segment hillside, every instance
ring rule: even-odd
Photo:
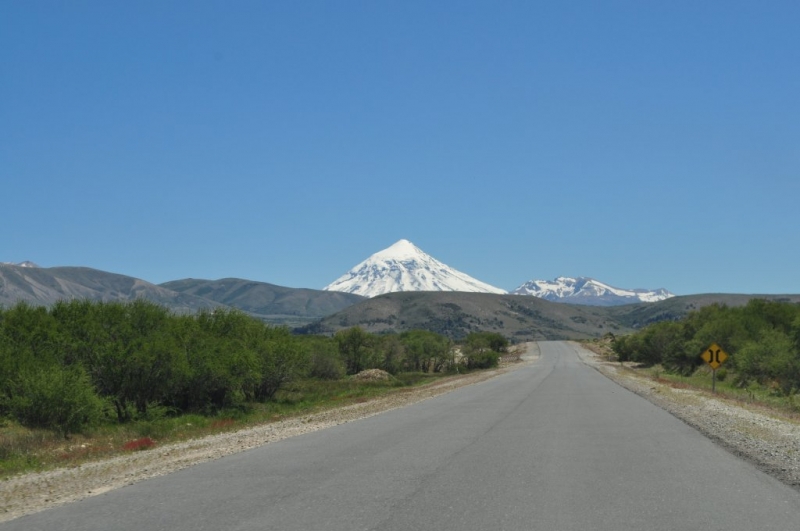
[[[763,299],[788,302],[800,303],[800,295],[770,295],[736,294],[697,294],[699,295],[678,296],[654,303],[644,304],[633,304],[608,308],[608,313],[620,326],[628,328],[640,328],[652,323],[665,320],[679,320],[690,312],[712,304],[719,304],[734,307],[743,306],[753,299]]]
[[[142,298],[161,304],[177,312],[192,312],[205,308],[218,307],[218,303],[188,294],[183,294],[131,277],[84,267],[61,267],[43,268],[4,264],[0,264],[0,305],[8,307],[20,301],[24,301],[34,305],[48,306],[60,300],[83,299],[102,301],[126,301]]]
[[[623,334],[658,321],[680,319],[691,311],[716,303],[739,307],[755,297],[800,303],[800,295],[747,295],[707,294],[675,297],[656,302],[607,307],[575,305],[548,301],[537,297],[453,292],[408,292],[387,294],[364,301],[323,319],[304,331],[314,333],[331,333],[354,326],[359,326],[372,333],[402,332],[413,329],[426,329],[458,339],[473,331],[489,331],[498,332],[514,341],[569,339],[576,340],[601,336],[607,333]]]
[[[242,310],[269,322],[277,322],[298,326],[331,314],[363,301],[363,297],[354,294],[299,288],[288,288],[267,283],[233,278],[215,280],[187,279],[166,282],[159,286],[182,294],[200,297]]]
[[[458,339],[473,331],[496,331],[515,341],[562,339],[580,339],[600,336],[607,332],[622,333],[630,330],[621,326],[609,316],[605,308],[591,307],[550,302],[536,297],[479,293],[449,292],[402,292],[382,295],[365,301],[323,319],[308,331],[327,333],[357,325],[372,333],[400,332],[413,329],[426,329]]]

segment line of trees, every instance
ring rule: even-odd
[[[447,337],[428,331],[416,330],[397,335],[372,335],[357,327],[338,332],[334,337],[292,335],[287,328],[270,326],[236,310],[203,311],[195,315],[176,315],[156,303],[140,300],[127,303],[75,300],[60,302],[49,308],[20,303],[8,309],[0,309],[0,417],[12,418],[25,425],[58,430],[66,436],[100,422],[124,422],[147,417],[154,406],[177,414],[191,412],[208,413],[272,399],[280,389],[298,378],[337,379],[371,368],[381,368],[392,374],[410,371],[439,372],[453,369],[457,361],[454,346]],[[508,344],[499,334],[471,333],[462,348],[464,365],[473,369],[496,365],[499,354]]]
[[[634,361],[649,365],[661,364],[668,371],[690,376],[703,362],[699,355],[714,342],[718,344],[731,356],[724,366],[734,374],[738,385],[745,386],[753,382],[774,388],[777,392],[788,395],[800,390],[800,304],[753,299],[746,306],[733,308],[715,304],[690,313],[687,317],[679,321],[667,321],[654,324],[635,334],[615,338],[613,348],[620,361]]]

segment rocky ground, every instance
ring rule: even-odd
[[[149,478],[166,474],[200,463],[297,435],[352,421],[404,406],[448,392],[458,387],[479,382],[536,361],[538,349],[533,342],[527,345],[527,353],[517,362],[506,361],[500,369],[452,377],[426,386],[404,390],[365,402],[229,433],[168,445],[75,467],[22,475],[0,482],[0,522],[27,514],[95,495]],[[675,388],[648,379],[615,363],[606,362],[596,354],[584,352],[584,361],[623,386],[665,409],[696,428],[728,450],[754,463],[763,470],[795,488],[800,488],[800,423],[767,410],[719,399],[704,392]]]

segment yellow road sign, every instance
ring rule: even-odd
[[[729,355],[718,346],[715,342],[701,354],[701,358],[710,366],[715,370],[724,363],[728,356]]]

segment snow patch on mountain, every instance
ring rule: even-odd
[[[330,291],[340,291],[370,297],[392,292],[411,291],[451,291],[505,294],[506,291],[475,279],[446,265],[427,254],[407,240],[402,239],[388,248],[374,254],[322,289]]]
[[[664,300],[675,295],[663,288],[655,290],[639,289],[625,289],[617,288],[591,278],[585,277],[572,278],[568,277],[559,277],[551,281],[545,280],[532,280],[523,284],[510,293],[515,294],[536,296],[551,301],[590,305],[607,306],[643,302],[654,302]]]
[[[5,265],[10,265],[19,267],[34,268],[39,268],[40,266],[30,261],[24,261],[19,263],[11,262],[0,262],[0,264]]]

